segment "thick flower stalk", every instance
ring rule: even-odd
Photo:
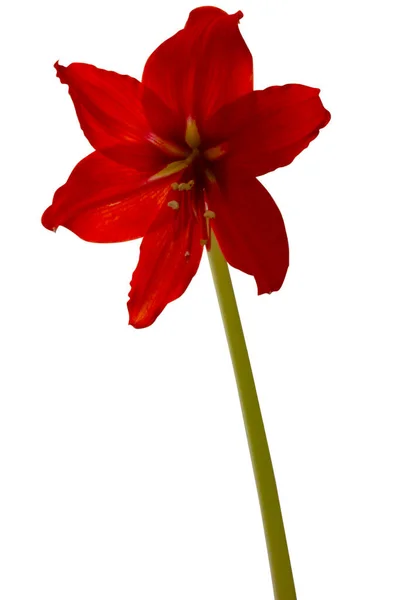
[[[120,242],[143,237],[138,264],[133,275],[128,305],[130,324],[139,329],[152,324],[168,303],[182,295],[198,268],[204,247],[209,248],[211,228],[229,264],[255,277],[259,293],[270,293],[281,288],[288,266],[288,243],[283,220],[277,205],[257,177],[289,163],[314,139],[331,117],[320,101],[318,89],[297,84],[271,87],[254,92],[252,57],[238,29],[241,12],[231,15],[213,6],[193,10],[184,28],[154,51],[145,65],[142,81],[82,63],[74,63],[67,67],[56,64],[57,76],[68,86],[82,130],[95,150],[75,167],[68,180],[55,194],[52,205],[43,214],[42,224],[52,231],[62,225],[83,239],[92,242]]]

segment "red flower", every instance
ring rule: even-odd
[[[59,79],[68,86],[82,130],[95,150],[75,167],[66,183],[55,194],[53,202],[42,217],[42,224],[53,231],[61,224],[85,240],[93,242],[119,242],[143,237],[138,265],[133,275],[128,306],[131,324],[138,328],[149,326],[168,304],[184,292],[198,268],[204,244],[209,247],[209,228],[213,230],[227,261],[233,266],[255,277],[259,293],[270,293],[281,288],[288,266],[288,245],[283,219],[274,201],[256,177],[288,164],[314,139],[331,118],[319,99],[319,90],[294,83],[253,92],[252,57],[237,28],[242,12],[230,16],[218,8],[202,7],[192,11],[184,28],[157,48],[146,63],[141,83],[135,79],[86,64],[74,63],[67,67],[55,65]]]

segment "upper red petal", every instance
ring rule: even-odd
[[[140,249],[140,258],[132,279],[128,305],[129,315],[129,323],[136,328],[143,328],[152,324],[163,310],[167,304],[178,298],[183,294],[197,270],[200,262],[203,248],[200,243],[200,229],[198,223],[193,217],[190,206],[184,207],[183,202],[178,210],[172,210],[165,201],[156,219],[142,241]]]
[[[119,242],[135,239],[143,236],[151,225],[162,202],[170,191],[170,179],[159,181],[149,184],[143,174],[110,160],[98,152],[94,152],[78,163],[65,184],[56,191],[52,205],[43,213],[42,222],[47,229],[54,230],[59,226],[64,226],[86,241],[95,242]]]
[[[204,120],[225,104],[253,90],[253,73],[252,56],[238,29],[238,23],[242,15],[241,11],[232,16],[219,9],[212,7],[200,7],[191,12],[185,28],[159,46],[148,59],[143,74],[143,83],[157,93],[166,104],[181,116],[182,127],[189,116],[196,120],[200,128]]]
[[[289,84],[282,86],[273,86],[261,91],[255,91],[222,108],[205,124],[204,133],[209,146],[225,141],[229,144],[226,159],[231,170],[241,170],[247,175],[258,176],[288,164],[318,135],[320,129],[327,125],[330,119],[330,114],[324,107],[319,97],[319,89],[297,84]]]
[[[271,196],[256,178],[239,179],[233,175],[227,181],[211,185],[208,194],[209,206],[215,213],[215,218],[211,221],[213,229],[222,251],[228,263],[232,266],[246,273],[254,276],[257,283],[259,294],[272,292],[280,289],[285,277],[289,262],[289,253],[287,236],[282,216],[277,206]]]
[[[74,104],[81,127],[92,146],[105,154],[110,158],[139,170],[152,171],[159,170],[159,165],[165,162],[165,155],[150,142],[152,133],[164,138],[169,131],[172,139],[175,118],[163,102],[137,80],[128,76],[97,68],[88,64],[74,63],[66,67],[56,64],[57,74],[61,81],[69,86],[69,92]]]

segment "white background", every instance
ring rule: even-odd
[[[139,241],[116,245],[89,245],[62,228],[54,235],[41,227],[40,218],[56,190],[90,148],[79,127],[67,90],[56,78],[52,63],[87,62],[140,78],[144,62],[153,49],[183,25],[195,2],[52,1],[15,2],[2,9],[1,28],[1,291],[0,519],[0,595],[3,600],[156,600],[273,599],[257,499],[232,370],[206,258],[186,294],[167,308],[153,327],[138,332],[127,325],[126,303],[131,275],[138,258]],[[303,0],[219,2],[229,12],[243,11],[242,32],[254,56],[256,87],[295,82],[321,87],[323,101],[332,114],[332,122],[292,165],[262,178],[284,214],[290,242],[292,264],[281,292],[258,298],[252,277],[232,271],[276,472],[299,600],[399,600],[398,381],[398,110],[396,26],[392,3]]]

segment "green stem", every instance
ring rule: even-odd
[[[275,600],[296,600],[296,595],[289,555],[275,478],[251,367],[239,314],[227,264],[214,235],[212,233],[211,248],[208,254],[211,270],[221,312],[235,375],[256,483],[264,528],[274,592]]]

